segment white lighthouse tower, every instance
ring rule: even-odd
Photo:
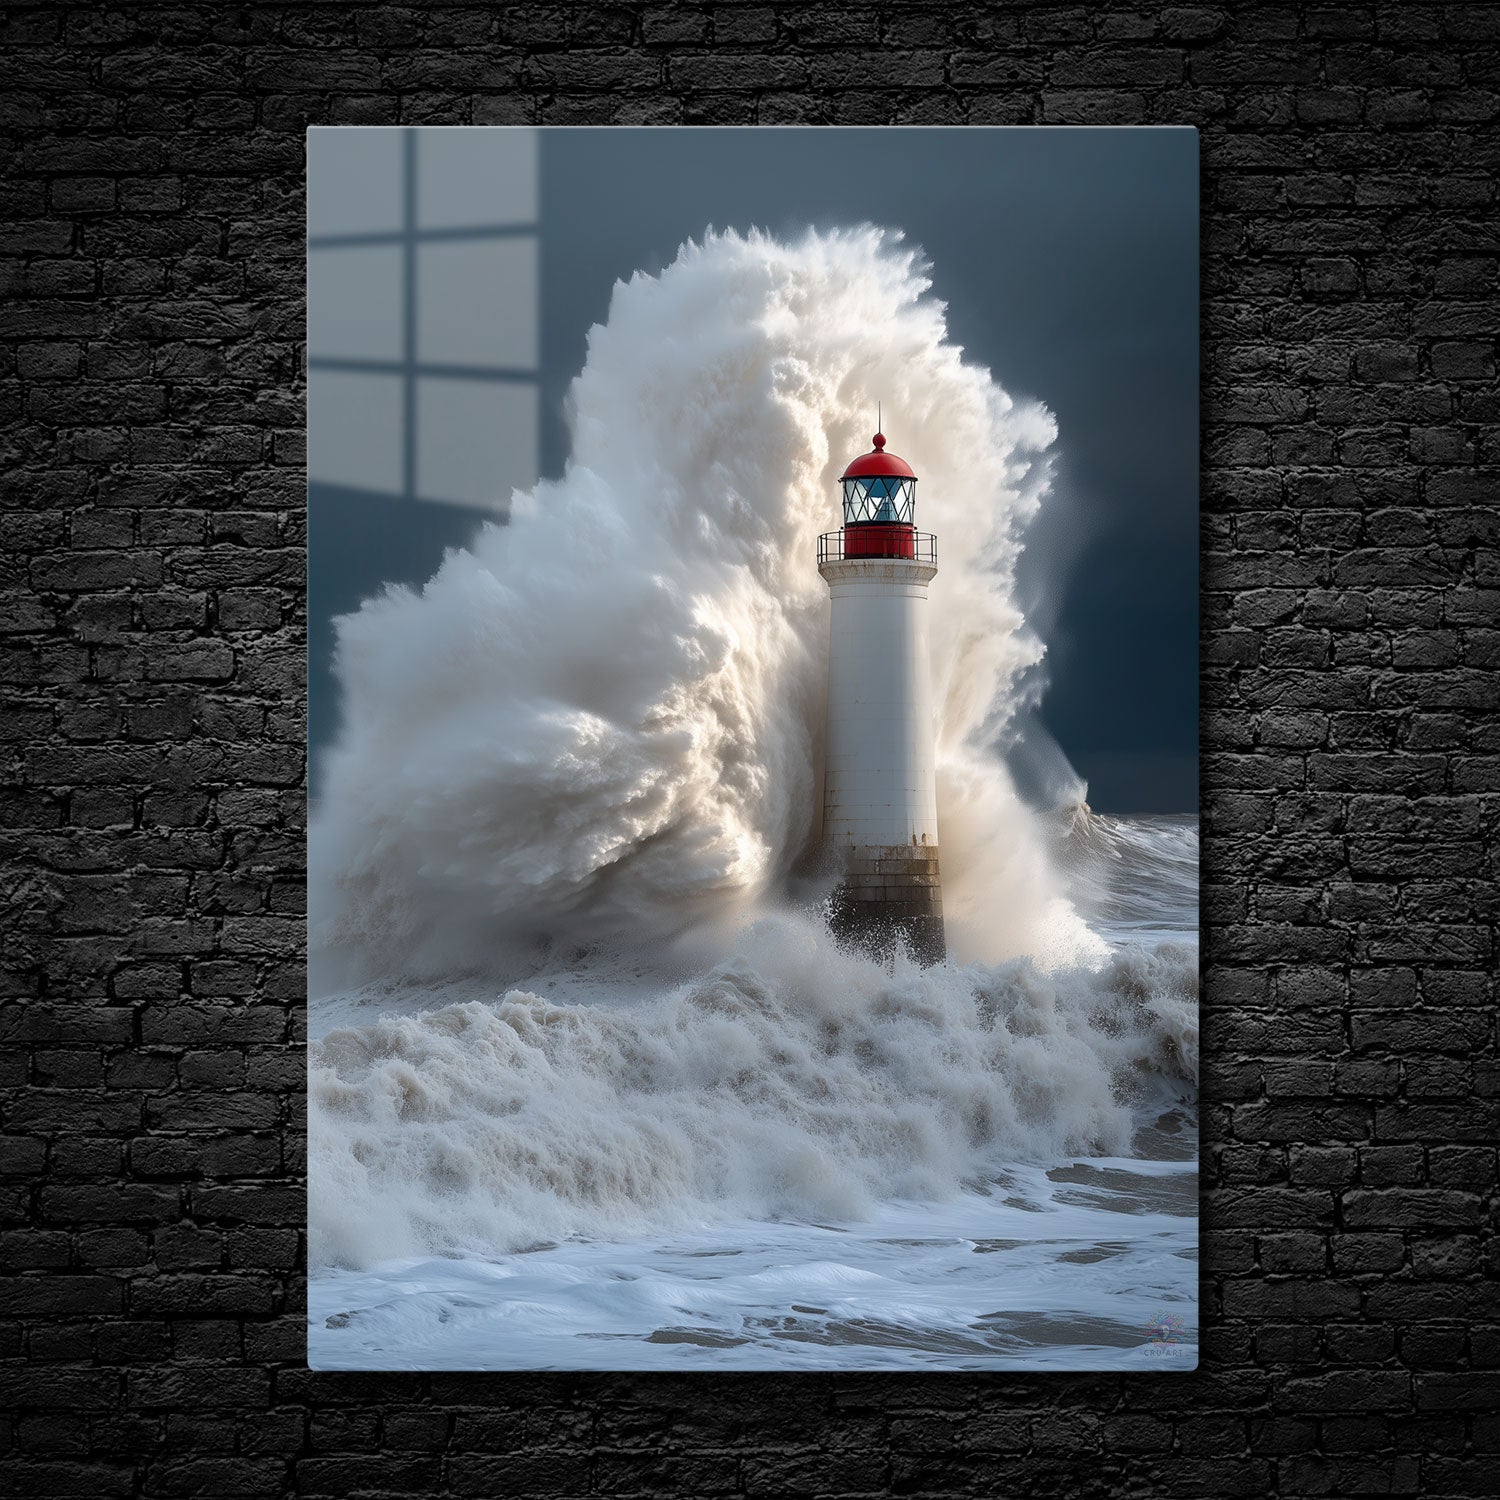
[[[899,934],[923,963],[940,962],[945,957],[936,809],[934,719],[926,622],[929,583],[936,574],[936,538],[915,530],[915,473],[903,459],[885,451],[885,436],[877,432],[872,451],[853,460],[843,474],[843,527],[819,538],[818,569],[831,588],[830,651],[824,820],[824,842],[843,872],[831,920],[835,933],[880,952],[889,952]]]

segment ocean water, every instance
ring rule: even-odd
[[[1063,817],[1057,854],[1077,901],[1110,952],[1096,967],[1045,973],[1030,961],[901,972],[831,952],[809,924],[761,925],[731,958],[661,994],[649,960],[573,955],[495,1001],[462,984],[429,991],[370,986],[314,1004],[314,1269],[309,1288],[309,1364],[318,1369],[1193,1369],[1197,1358],[1197,838],[1192,818],[1110,819],[1077,810]],[[807,1010],[810,992],[834,979],[854,992],[842,1005],[815,1007],[801,1029],[777,1005]],[[477,1014],[510,1008],[500,1051]]]

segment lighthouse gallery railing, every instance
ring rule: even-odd
[[[847,528],[821,535],[818,540],[817,559],[819,564],[848,560],[887,558],[918,561],[935,564],[937,560],[935,534],[916,532],[904,526],[874,524]]]

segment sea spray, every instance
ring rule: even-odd
[[[487,525],[419,591],[393,587],[338,623],[336,662],[343,716],[309,843],[314,971],[342,983],[398,974],[429,979],[489,971],[511,938],[654,941],[713,923],[725,929],[779,899],[818,835],[827,631],[827,593],[814,565],[816,536],[836,523],[836,477],[847,457],[868,445],[877,399],[920,478],[921,521],[943,537],[931,632],[938,703],[938,795],[951,945],[960,958],[1030,955],[1052,965],[1099,958],[1103,950],[1070,907],[1032,815],[1022,806],[992,745],[1025,697],[1042,649],[1011,601],[1020,534],[1045,488],[1054,423],[1042,406],[1014,401],[951,343],[919,255],[888,234],[864,228],[781,243],[761,235],[716,234],[684,248],[663,274],[619,284],[569,397],[573,450],[563,479],[511,497],[509,526]]]
[[[334,1030],[311,1046],[310,1098],[315,1151],[309,1213],[313,1264],[365,1265],[432,1251],[496,1254],[571,1237],[611,1239],[738,1218],[858,1219],[885,1199],[944,1200],[1010,1163],[1052,1161],[1070,1153],[1125,1154],[1143,1095],[1196,1074],[1197,954],[1191,946],[1123,949],[1101,968],[1046,976],[1025,960],[998,967],[890,967],[836,950],[817,923],[783,915],[759,920],[743,935],[736,955],[670,991],[625,1004],[559,1004],[526,991],[452,990],[438,1009]]]

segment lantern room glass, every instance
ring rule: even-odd
[[[845,525],[873,522],[914,525],[915,478],[894,476],[861,476],[843,479],[844,498],[843,503]]]

